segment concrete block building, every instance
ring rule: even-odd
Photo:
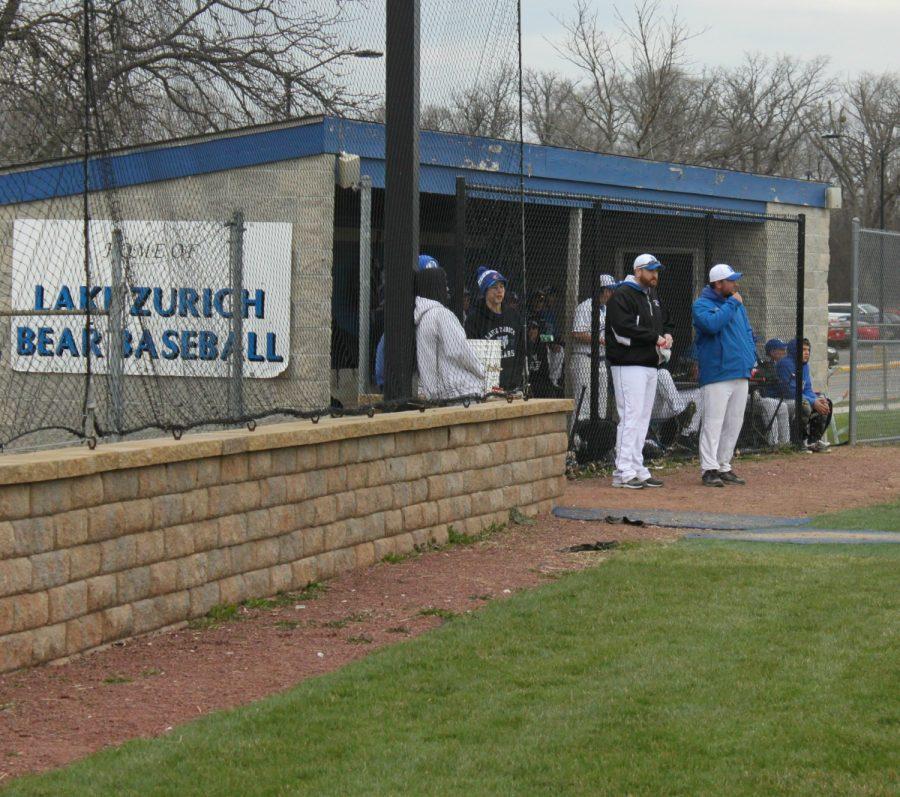
[[[80,428],[89,404],[104,430],[184,426],[281,410],[322,411],[336,398],[350,405],[369,389],[375,327],[366,322],[377,310],[383,243],[385,149],[383,125],[326,117],[309,118],[111,152],[89,161],[86,193],[82,160],[41,163],[0,172],[0,394],[0,443],[41,427]],[[687,344],[690,302],[700,291],[709,265],[723,260],[748,273],[744,293],[759,337],[794,335],[798,285],[802,284],[804,329],[814,342],[814,379],[825,376],[829,208],[840,200],[827,184],[527,144],[423,131],[420,145],[421,247],[447,265],[471,271],[485,257],[517,283],[554,286],[561,298],[561,324],[568,325],[575,302],[588,295],[592,275],[603,270],[622,277],[636,253],[651,251],[670,267],[665,278],[674,314]],[[84,391],[87,346],[62,345],[61,325],[83,328],[85,309],[64,293],[97,285],[95,324],[103,339],[92,356],[94,385],[90,396]],[[83,243],[59,244],[66,237],[52,222],[82,222],[86,200],[95,227],[86,270]],[[502,214],[516,208],[520,156],[524,164],[527,198],[524,249]],[[465,200],[468,219],[463,253],[455,224],[460,176],[473,188]],[[108,292],[117,269],[131,291],[117,311]],[[245,226],[240,273],[235,273],[233,229],[238,217]],[[236,375],[223,354],[226,339],[239,346],[245,365]],[[108,344],[126,337],[127,362],[117,365]],[[111,230],[122,232],[127,252],[116,266]],[[244,291],[244,317],[236,325],[229,298]],[[175,252],[190,251],[193,259],[175,263]],[[805,216],[805,233],[799,238],[798,214]],[[154,249],[153,235],[165,239],[163,249]],[[65,311],[55,318],[40,313],[54,308]]]

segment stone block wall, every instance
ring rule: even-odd
[[[201,616],[215,606],[298,588],[348,569],[371,565],[388,554],[411,551],[416,544],[447,541],[448,525],[471,534],[494,522],[505,522],[512,506],[530,514],[547,511],[563,491],[568,400],[536,400],[360,418],[277,424],[256,430],[199,434],[182,439],[117,443],[94,450],[72,449],[0,457],[0,672],[54,660]]]

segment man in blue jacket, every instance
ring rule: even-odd
[[[754,336],[736,283],[743,275],[726,264],[717,264],[709,271],[709,284],[694,303],[692,314],[702,399],[702,423],[700,439],[700,454],[703,485],[721,487],[726,484],[741,485],[746,483],[730,467],[743,422],[748,393],[749,378],[756,361]]]

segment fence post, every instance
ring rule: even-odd
[[[797,300],[795,370],[795,422],[797,427],[798,441],[798,447],[802,447],[804,427],[802,418],[803,358],[804,319],[805,311],[805,226],[806,216],[802,213],[798,215],[797,266],[796,291]]]
[[[859,218],[853,218],[852,223],[851,295],[850,344],[850,366],[849,389],[850,395],[849,418],[849,441],[851,445],[856,444],[857,434],[857,386],[858,342],[857,336],[858,326],[859,264],[860,229],[860,222]]]
[[[602,204],[597,203],[591,216],[590,263],[591,275],[590,279],[591,305],[590,402],[590,415],[591,421],[597,421],[599,417],[599,394],[600,388],[599,369],[601,365],[599,335],[599,305],[598,301],[599,287],[599,238],[601,230],[601,224]]]
[[[124,317],[123,238],[122,231],[117,227],[112,230],[111,264],[111,293],[107,328],[109,339],[108,354],[109,362],[110,426],[116,435],[122,435],[124,411],[124,366],[123,347]]]
[[[371,269],[371,196],[372,188],[371,177],[363,176],[360,181],[359,191],[360,197],[359,246],[359,278],[358,353],[357,382],[357,397],[369,393],[370,325]]]
[[[579,301],[580,287],[579,283],[580,277],[582,225],[582,208],[570,208],[568,216],[567,263],[566,274],[566,290],[563,335],[565,340],[571,333],[574,325],[574,313]],[[564,376],[565,382],[565,396],[572,395],[572,386],[571,367],[566,367]],[[576,403],[580,397],[574,396]]]
[[[464,296],[466,277],[465,273],[466,265],[466,201],[467,197],[465,177],[457,176],[455,184],[454,236],[454,253],[449,277],[451,298],[450,303],[450,308],[458,318],[460,323],[464,323]]]
[[[243,396],[243,369],[244,355],[243,332],[243,249],[244,217],[242,211],[236,211],[229,225],[229,251],[231,286],[231,333],[233,340],[233,345],[230,362],[228,390],[229,412],[232,420],[240,418],[244,415]]]

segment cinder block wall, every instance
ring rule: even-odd
[[[50,661],[204,615],[214,606],[301,587],[344,570],[371,565],[389,553],[411,551],[416,544],[447,541],[448,525],[472,533],[493,522],[504,522],[512,506],[531,514],[549,510],[564,488],[565,428],[571,401],[537,400],[361,418],[279,424],[248,431],[201,434],[182,439],[117,443],[92,451],[77,449],[0,457],[0,672]]]

